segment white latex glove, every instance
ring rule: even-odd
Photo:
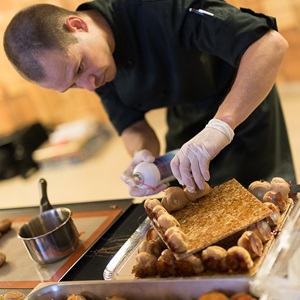
[[[151,152],[145,149],[140,151],[136,152],[129,165],[126,169],[121,176],[121,180],[128,185],[129,189],[129,194],[134,197],[141,197],[156,194],[165,189],[170,185],[168,183],[162,184],[156,187],[155,189],[151,188],[140,188],[136,187],[136,182],[132,176],[134,168],[141,162],[147,162],[151,163],[154,162],[155,158]]]
[[[185,185],[190,192],[195,191],[195,183],[199,189],[204,189],[204,181],[208,181],[210,179],[209,166],[211,160],[225,147],[231,142],[234,136],[234,132],[228,124],[218,119],[211,119],[204,129],[190,140],[183,145],[171,162],[171,168],[174,175],[176,177],[180,184]]]

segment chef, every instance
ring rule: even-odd
[[[187,186],[188,190],[202,189],[206,180],[214,187],[234,177],[245,186],[258,179],[268,180],[278,175],[289,181],[296,181],[287,131],[275,82],[278,71],[288,48],[286,40],[278,33],[275,18],[243,8],[237,8],[221,0],[111,0],[103,1],[99,0],[81,4],[75,12],[47,4],[40,4],[29,7],[17,13],[8,26],[4,36],[4,46],[8,58],[22,76],[39,86],[63,92],[70,88],[85,88],[98,94],[114,126],[132,159],[121,178],[128,185],[131,196],[144,196],[157,193],[157,189],[136,187],[132,174],[133,168],[141,161],[152,162],[161,151],[157,135],[144,116],[152,109],[167,107],[166,118],[168,126],[165,151],[179,149],[171,164],[173,173],[180,184]],[[161,190],[168,185],[160,185]]]

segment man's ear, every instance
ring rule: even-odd
[[[86,22],[80,17],[72,15],[66,17],[65,22],[66,27],[72,32],[79,31],[83,31],[88,32],[88,26]]]

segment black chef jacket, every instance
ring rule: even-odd
[[[99,0],[80,5],[78,10],[97,9],[106,19],[112,28],[116,44],[114,55],[117,67],[117,75],[113,81],[96,90],[102,101],[111,121],[120,135],[124,129],[144,118],[147,111],[158,108],[167,107],[167,120],[169,128],[166,138],[167,151],[178,148],[203,129],[209,120],[213,117],[229,90],[234,80],[240,59],[247,47],[264,35],[271,28],[277,30],[276,22],[274,18],[245,9],[239,9],[221,0],[194,1],[189,0]],[[277,91],[274,87],[268,97],[251,115],[246,121],[236,128],[233,142],[223,150],[211,163],[210,170],[211,176],[210,185],[218,185],[234,177],[245,186],[255,180],[262,179],[269,180],[276,175],[295,182],[295,177],[288,138]],[[190,8],[205,10],[208,14],[199,15],[189,11]]]

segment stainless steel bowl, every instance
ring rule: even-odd
[[[70,209],[66,208],[57,208],[48,210],[36,216],[26,223],[19,229],[18,236],[23,242],[31,258],[38,263],[43,264],[47,264],[55,262],[64,258],[74,251],[77,247],[79,242],[79,234],[75,225],[71,217],[72,213]]]

